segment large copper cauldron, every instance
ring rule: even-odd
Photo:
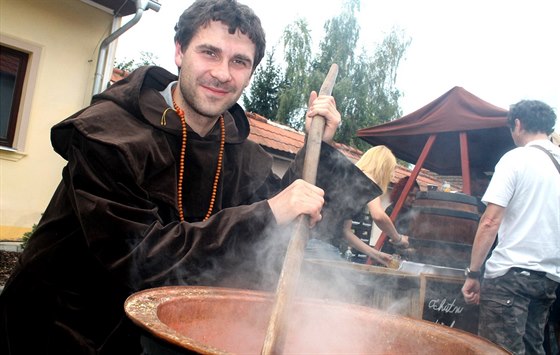
[[[301,354],[452,354],[508,354],[502,348],[469,333],[428,322],[390,314],[372,308],[308,298],[296,300],[287,327],[287,333],[284,353]],[[177,347],[204,354],[260,354],[271,310],[273,295],[261,292],[234,289],[178,286],[151,289],[139,292],[129,297],[125,304],[126,313],[136,324],[158,338]]]

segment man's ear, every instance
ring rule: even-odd
[[[175,64],[176,64],[178,68],[180,68],[182,64],[183,52],[181,46],[177,41],[175,44]]]
[[[519,133],[522,129],[523,131],[523,126],[521,121],[520,120],[516,118],[514,121],[515,127],[515,128],[519,130]]]

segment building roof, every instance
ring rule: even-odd
[[[90,1],[110,10],[117,16],[125,16],[130,15],[136,12],[136,8],[135,1],[129,0],[90,0]]]
[[[287,126],[273,122],[258,114],[250,112],[247,112],[251,129],[249,139],[274,152],[291,158],[303,147],[305,136],[302,132],[297,131]],[[334,143],[334,146],[350,160],[356,162],[361,156],[363,152],[355,148],[339,143]],[[427,185],[431,184],[440,186],[441,182],[435,178],[431,177],[427,171],[422,170],[417,179],[418,183],[425,190]],[[398,165],[392,179],[393,184],[403,177],[410,175],[410,170],[402,166]]]
[[[250,129],[249,139],[263,146],[283,154],[294,155],[303,147],[305,136],[302,132],[297,131],[287,126],[273,122],[258,114],[251,112],[247,112],[246,114],[249,120],[251,131]]]
[[[433,173],[422,168],[416,180],[422,190],[427,190],[427,185],[435,185],[441,187],[443,181],[440,179]],[[406,176],[410,176],[412,171],[398,164],[391,180],[393,184],[397,182],[402,178]],[[457,190],[456,184],[450,184]]]

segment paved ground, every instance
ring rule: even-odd
[[[21,246],[19,242],[0,242],[0,294],[2,291],[5,283],[16,263],[20,252],[22,251]]]

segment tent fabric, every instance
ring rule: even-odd
[[[430,135],[436,134],[436,139],[423,167],[442,175],[461,175],[460,143],[459,132],[466,132],[467,138],[470,169],[475,169],[488,172],[493,170],[500,157],[509,150],[515,147],[507,122],[507,110],[495,106],[479,98],[460,87],[454,87],[443,95],[418,110],[391,122],[368,128],[358,130],[357,136],[374,146],[385,145],[391,149],[397,158],[412,163],[416,163]]]

